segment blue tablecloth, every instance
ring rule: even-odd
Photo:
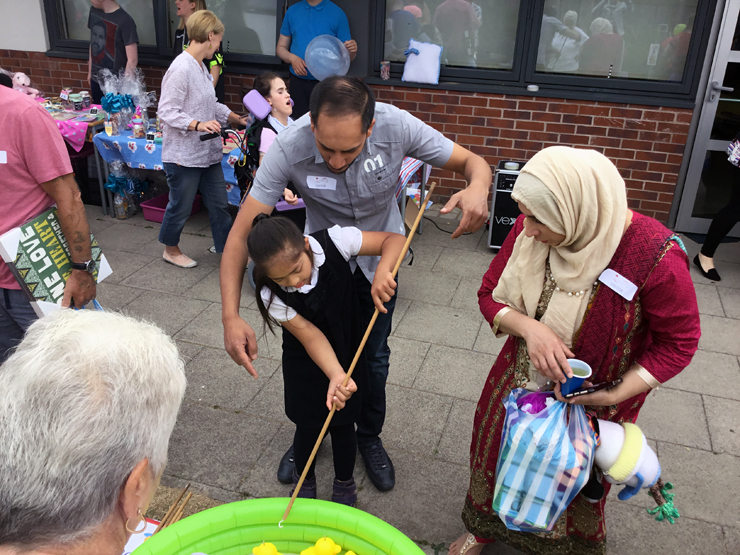
[[[94,135],[93,141],[102,158],[109,164],[115,161],[121,161],[130,168],[163,171],[161,156],[162,144],[149,143],[144,139],[136,139],[128,133],[109,137],[105,132]],[[234,166],[239,158],[239,149],[235,149],[229,153],[223,155],[222,166],[226,183],[227,197],[230,204],[238,206],[240,201],[240,193],[234,173]]]

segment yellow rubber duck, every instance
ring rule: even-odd
[[[277,549],[272,543],[266,542],[262,544],[253,548],[252,555],[281,555],[277,550]]]
[[[301,555],[336,555],[341,551],[341,547],[332,540],[325,536],[317,541],[315,545],[306,549],[301,552]]]

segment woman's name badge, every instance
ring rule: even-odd
[[[599,277],[599,281],[627,300],[628,301],[632,301],[638,289],[636,285],[620,274],[611,269],[606,269]]]
[[[337,180],[333,178],[329,177],[317,176],[307,176],[307,186],[311,189],[336,190]]]

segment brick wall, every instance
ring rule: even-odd
[[[526,160],[544,147],[558,144],[599,150],[615,162],[627,185],[629,207],[666,223],[673,199],[692,114],[691,109],[660,108],[637,105],[436,90],[418,87],[372,86],[378,99],[407,110],[461,145],[482,156],[494,167],[502,159]],[[49,93],[57,93],[64,86],[86,90],[87,61],[50,57],[42,53],[0,50],[0,67],[13,71],[22,71],[31,76],[35,87]],[[251,85],[253,77],[225,73],[226,102],[235,110],[241,110],[240,89]],[[431,177],[439,182],[434,200],[444,200],[465,185],[464,181],[450,172],[435,169]],[[148,87],[158,92],[166,68],[143,66]]]

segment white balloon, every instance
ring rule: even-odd
[[[344,75],[348,72],[350,64],[350,59],[349,52],[342,42],[337,38],[331,35],[319,35],[312,40],[307,46],[305,54],[305,60],[308,70],[316,79],[320,81],[330,76],[337,75]]]

